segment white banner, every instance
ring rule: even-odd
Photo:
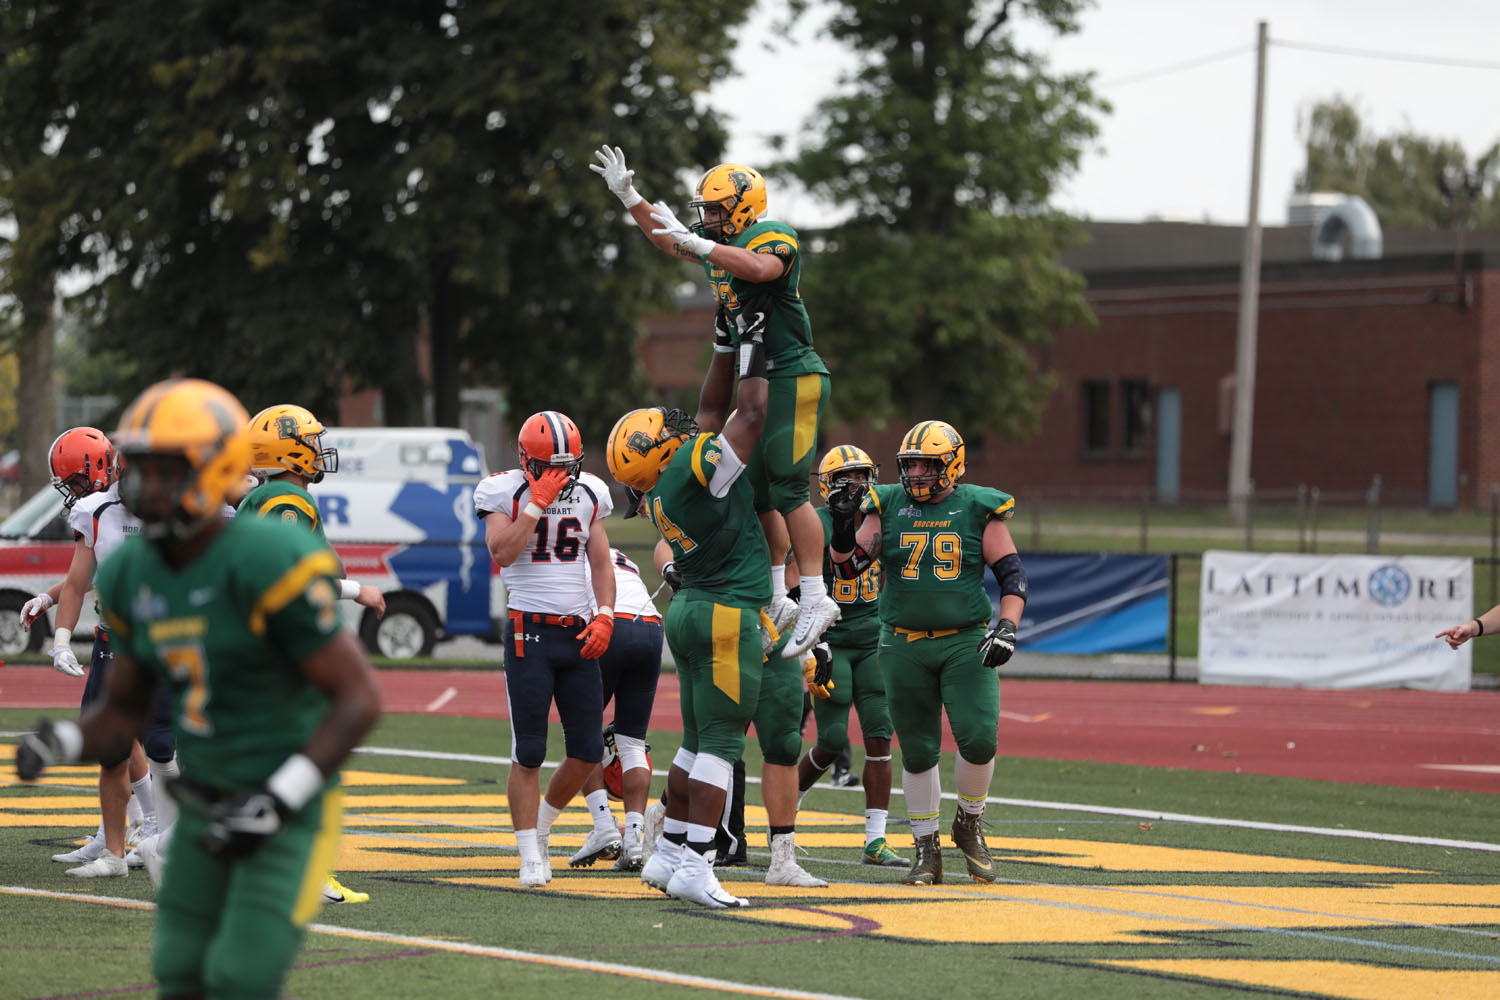
[[[1473,563],[1469,558],[1273,554],[1209,550],[1202,561],[1199,645],[1199,681],[1205,683],[1345,688],[1404,687],[1458,692],[1469,689],[1472,663],[1470,643],[1455,651],[1433,636],[1442,629],[1473,617]]]

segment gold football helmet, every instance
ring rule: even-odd
[[[689,204],[699,212],[699,221],[691,227],[699,235],[718,243],[727,242],[753,225],[767,213],[767,192],[763,176],[751,167],[731,163],[714,166],[702,176],[695,189],[695,197]]]
[[[962,438],[952,426],[942,421],[923,421],[912,428],[903,439],[897,457],[901,483],[909,497],[915,502],[925,502],[957,485],[965,470],[965,447]]]
[[[866,473],[865,483],[873,485],[878,478],[878,467],[866,452],[852,445],[840,445],[829,450],[820,462],[816,476],[821,496],[826,501],[831,491],[840,481],[862,471]]]
[[[237,399],[224,388],[202,379],[176,379],[159,382],[146,389],[126,408],[112,439],[122,457],[121,496],[127,508],[143,520],[143,534],[157,542],[170,537],[182,541],[219,516],[226,499],[241,486],[252,464],[247,413]],[[148,478],[164,476],[163,468],[177,476],[167,503],[146,489]],[[167,459],[178,467],[174,470],[155,459]]]
[[[621,417],[611,431],[607,446],[607,463],[612,476],[625,486],[646,492],[655,486],[663,471],[683,442],[697,432],[696,423],[681,410],[668,411],[660,407],[633,410]]]
[[[327,428],[308,409],[290,404],[278,404],[265,408],[249,421],[253,471],[260,476],[271,476],[291,471],[315,483],[322,481],[324,474],[338,472],[338,454],[336,449],[322,447],[321,438]]]

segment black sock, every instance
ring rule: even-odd
[[[680,833],[663,832],[664,837],[669,842],[681,846],[687,844],[687,834],[685,831]]]
[[[686,841],[687,848],[700,855],[706,855],[714,850],[714,843],[710,841],[699,843],[700,842]]]
[[[795,832],[795,824],[783,826],[770,825],[770,835],[773,837],[782,834],[790,834]]]

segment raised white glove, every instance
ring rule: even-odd
[[[36,619],[42,615],[53,605],[54,601],[48,593],[44,592],[28,600],[22,607],[20,617],[20,624],[23,629],[29,630]]]
[[[679,221],[668,205],[663,201],[654,204],[651,216],[663,227],[652,230],[653,235],[666,235],[673,239],[678,247],[697,257],[705,257],[717,244],[693,233]]]
[[[70,645],[66,644],[52,648],[49,652],[53,659],[53,665],[56,670],[67,675],[77,677],[83,676],[84,672]]]
[[[596,151],[595,156],[600,160],[600,164],[589,164],[589,168],[603,177],[609,190],[619,198],[625,208],[630,209],[644,199],[635,189],[632,182],[634,171],[626,168],[624,155],[620,147],[612,147],[606,144]]]

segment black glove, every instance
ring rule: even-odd
[[[49,720],[43,719],[38,722],[37,731],[24,736],[17,747],[15,757],[16,772],[21,781],[34,782],[45,769],[63,759],[63,749],[56,735],[54,724]]]
[[[666,582],[674,593],[680,589],[682,582],[681,574],[674,561],[668,563],[662,568],[661,575],[664,582]]]
[[[768,314],[764,297],[744,302],[735,318],[741,344],[750,343],[763,345]]]
[[[988,667],[997,667],[1006,663],[1014,652],[1017,638],[1016,631],[1016,624],[1002,617],[977,647],[981,652],[984,665]]]
[[[833,668],[833,662],[830,650],[826,642],[820,642],[813,647],[812,652],[816,662],[816,667],[812,678],[813,684],[820,687],[827,688],[832,680]]]
[[[848,483],[831,490],[826,501],[831,515],[835,523],[841,522],[852,523],[868,489],[864,484]]]
[[[730,315],[727,307],[720,305],[716,312],[714,324],[715,337],[714,344],[715,351],[719,353],[733,353],[735,346]]]
[[[284,821],[290,814],[288,807],[269,791],[262,790],[254,793],[237,795],[215,805],[211,811],[211,825],[200,835],[199,844],[211,856],[233,860],[249,858],[282,829]]]

